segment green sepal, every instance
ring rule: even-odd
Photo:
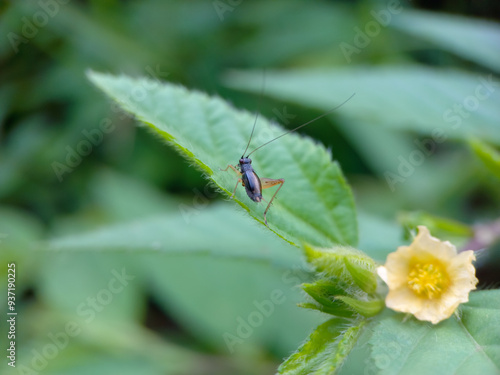
[[[371,258],[367,257],[356,257],[345,257],[344,260],[346,268],[352,277],[355,283],[359,288],[365,292],[370,294],[375,292],[377,285],[376,269],[375,264]]]
[[[379,299],[370,299],[368,300],[362,299],[366,294],[359,292],[355,294],[364,294],[361,298],[354,297],[348,286],[336,280],[323,279],[314,283],[302,285],[303,290],[311,296],[318,304],[312,303],[308,303],[300,304],[301,307],[313,309],[337,316],[341,316],[348,317],[353,316],[357,313],[366,317],[374,316],[383,309],[384,305],[383,301]]]
[[[385,304],[383,300],[376,299],[365,301],[346,296],[336,296],[336,299],[341,301],[347,305],[353,310],[361,315],[365,317],[371,317],[376,315],[384,308]]]
[[[342,282],[336,279],[323,279],[310,284],[302,284],[303,290],[311,296],[320,305],[312,304],[303,304],[299,306],[314,309],[333,315],[339,316],[350,317],[354,315],[353,311],[344,303],[335,297],[339,295],[349,295],[348,286]]]
[[[374,260],[362,252],[353,248],[345,246],[337,246],[328,249],[322,248],[317,248],[304,243],[304,251],[307,258],[308,262],[314,266],[317,272],[322,273],[327,277],[338,278],[348,283],[354,283],[362,290],[367,293],[371,293],[375,292],[377,286],[376,269]]]
[[[322,279],[312,283],[306,283],[302,284],[302,289],[317,301],[325,305],[329,305],[333,300],[333,296],[340,295],[349,295],[348,286],[340,281],[336,279]]]
[[[297,304],[298,307],[315,310],[320,312],[338,317],[349,318],[355,318],[356,314],[349,306],[343,303],[339,303],[338,305],[332,306],[327,306],[320,304],[313,303],[307,302]]]

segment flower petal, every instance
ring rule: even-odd
[[[422,309],[425,301],[422,299],[417,297],[414,292],[409,289],[410,288],[402,287],[401,288],[390,290],[386,298],[386,306],[396,311],[414,314]]]
[[[407,283],[407,277],[409,270],[410,262],[412,258],[412,254],[409,247],[402,246],[397,249],[397,251],[388,255],[385,266],[387,270],[387,280],[383,280],[388,284],[389,288],[393,289],[398,288],[403,285]]]
[[[417,235],[410,246],[401,246],[393,253],[389,254],[385,265],[378,268],[377,272],[389,287],[389,292],[386,298],[386,305],[393,310],[413,314],[417,319],[428,321],[436,324],[445,319],[449,318],[460,304],[468,301],[469,292],[475,288],[478,281],[475,275],[475,269],[472,263],[475,259],[473,251],[467,251],[457,254],[456,248],[449,241],[442,241],[431,236],[428,229],[423,226],[419,226]]]
[[[418,226],[418,233],[410,247],[422,254],[428,254],[433,256],[437,258],[442,261],[446,261],[452,258],[457,255],[456,247],[447,241],[441,241],[435,237],[431,236],[429,230],[424,226]]]
[[[387,271],[386,267],[382,266],[380,266],[376,269],[378,275],[386,284],[387,282]]]
[[[443,299],[439,300],[429,300],[425,301],[423,308],[419,311],[414,314],[417,319],[426,321],[430,321],[431,323],[436,324],[450,317],[456,309],[460,303],[460,302],[453,299]]]

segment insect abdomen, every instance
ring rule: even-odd
[[[262,187],[261,182],[259,178],[256,173],[252,170],[253,171],[246,171],[242,173],[242,183],[245,187],[247,194],[253,201],[258,202],[262,201]]]

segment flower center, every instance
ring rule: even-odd
[[[447,288],[449,284],[449,278],[443,266],[439,262],[433,261],[435,262],[421,263],[416,263],[411,266],[408,278],[408,284],[411,290],[420,297],[430,299],[439,298],[441,295]]]

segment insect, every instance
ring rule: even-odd
[[[244,186],[247,194],[249,198],[258,203],[263,201],[262,190],[278,185],[279,186],[268,203],[263,215],[265,225],[269,227],[267,221],[267,214],[275,197],[284,184],[285,180],[282,178],[277,179],[265,178],[260,178],[251,165],[252,161],[249,156],[261,148],[288,134],[308,125],[328,115],[339,108],[350,100],[355,94],[354,92],[347,100],[321,115],[293,129],[286,132],[256,148],[245,156],[253,136],[259,114],[257,113],[248,143],[238,162],[237,166],[229,164],[225,169],[221,169],[221,171],[226,171],[230,168],[240,175],[230,198],[234,197],[237,188],[240,183]]]

